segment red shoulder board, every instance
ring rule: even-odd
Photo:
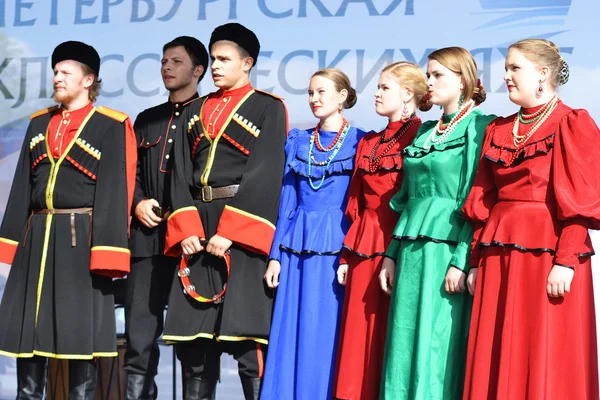
[[[98,106],[100,107],[97,107],[96,111],[104,115],[116,120],[121,123],[122,123],[129,118],[126,114],[120,112],[103,106]]]
[[[258,89],[253,89],[257,92],[259,92],[265,94],[281,101],[285,100],[284,99],[284,98],[269,92]]]
[[[58,109],[58,105],[54,105],[56,106],[49,107],[38,111],[30,115],[30,119],[33,119],[45,114],[53,112]]]

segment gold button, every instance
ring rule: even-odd
[[[65,116],[68,117],[69,115],[69,113],[66,113]]]
[[[179,112],[175,112],[175,115],[178,116],[181,114]]]
[[[227,102],[227,98],[225,98],[224,97],[223,102]]]
[[[214,124],[210,123],[209,122],[209,126],[212,126]]]
[[[166,155],[165,158],[168,159],[171,157],[168,155]]]
[[[146,145],[149,145],[151,143],[147,142],[146,141]]]
[[[56,146],[55,151],[58,151],[60,149],[57,147]]]
[[[175,104],[175,107],[178,108],[179,106],[179,104]]]
[[[168,139],[168,143],[172,143],[173,141],[173,139]]]
[[[65,120],[63,120],[63,124],[67,124],[67,121]]]
[[[172,129],[176,129],[176,125],[172,125],[171,128]]]

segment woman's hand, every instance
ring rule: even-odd
[[[347,279],[348,268],[348,264],[340,264],[340,265],[337,270],[337,275],[338,283],[341,285],[346,285]]]
[[[279,285],[279,277],[281,269],[280,261],[274,259],[269,261],[268,267],[264,277],[268,287],[274,289]]]
[[[566,293],[570,293],[571,284],[574,276],[574,270],[568,267],[563,266],[559,265],[554,265],[548,277],[547,282],[547,292],[548,296],[554,298],[563,297]]]
[[[465,273],[458,268],[454,266],[450,266],[447,273],[444,281],[444,285],[445,289],[449,294],[453,294],[457,293],[464,292],[465,288]]]
[[[478,272],[478,268],[476,267],[470,269],[467,278],[467,287],[470,294],[473,295],[475,294],[476,283]]]
[[[382,266],[381,271],[379,275],[380,284],[382,289],[386,294],[391,295],[394,278],[396,265],[395,261],[388,257],[384,257]]]

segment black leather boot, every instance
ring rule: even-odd
[[[94,400],[95,396],[97,377],[96,363],[91,360],[69,360],[69,400]]]
[[[216,396],[216,389],[217,381],[204,379],[197,377],[193,377],[184,377],[185,383],[184,396],[184,400],[215,400]]]
[[[246,400],[258,400],[260,395],[261,382],[261,378],[254,378],[242,377],[241,382],[244,395]]]
[[[153,379],[149,377],[139,374],[128,373],[126,385],[126,400],[155,400],[157,397],[157,392],[155,384]]]
[[[34,356],[33,358],[17,358],[17,400],[42,400],[46,381],[46,359],[41,357]]]

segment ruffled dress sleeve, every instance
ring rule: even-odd
[[[297,129],[293,129],[289,133],[287,138],[285,147],[286,161],[284,172],[283,182],[279,208],[278,219],[269,258],[280,261],[281,253],[280,245],[288,227],[290,222],[290,217],[297,206],[297,178],[294,170],[290,166],[296,155],[297,149],[297,144],[298,136],[303,132]]]
[[[598,156],[600,152],[600,130],[586,110],[573,110],[562,119],[559,125],[553,156],[553,180],[558,213],[558,219],[564,222],[555,257],[555,264],[574,267],[579,263],[578,257],[592,254],[591,241],[587,230],[592,229],[596,230],[600,229],[600,160]],[[587,254],[581,252],[583,243],[590,250]]]
[[[351,180],[348,193],[348,203],[346,208],[345,215],[351,225],[358,219],[364,209],[363,182],[362,173],[358,167],[359,161],[363,154],[365,141],[362,139],[358,142],[355,158],[355,166]],[[343,248],[340,259],[340,264],[348,264],[349,249]]]
[[[497,190],[494,179],[492,169],[492,163],[485,160],[481,160],[477,170],[473,185],[462,209],[463,215],[473,230],[473,234],[470,245],[471,251],[469,259],[469,266],[472,268],[478,267],[480,257],[479,240],[480,236],[493,208],[497,201]],[[481,157],[482,159],[490,147],[494,133],[496,121],[492,121],[486,129]]]
[[[408,184],[407,180],[404,180],[398,193],[395,194],[390,201],[390,208],[395,212],[401,215],[406,207],[408,200]],[[397,261],[397,256],[399,251],[400,245],[400,241],[393,238],[390,242],[385,254],[385,257],[390,258],[395,261]]]
[[[482,152],[482,146],[487,128],[496,117],[495,115],[487,115],[479,114],[474,117],[471,124],[467,127],[464,174],[461,178],[461,184],[457,199],[459,203],[456,211],[460,213],[469,194],[475,178]],[[449,265],[465,271],[469,270],[469,261],[474,232],[472,225],[465,221],[462,226],[457,245]]]

